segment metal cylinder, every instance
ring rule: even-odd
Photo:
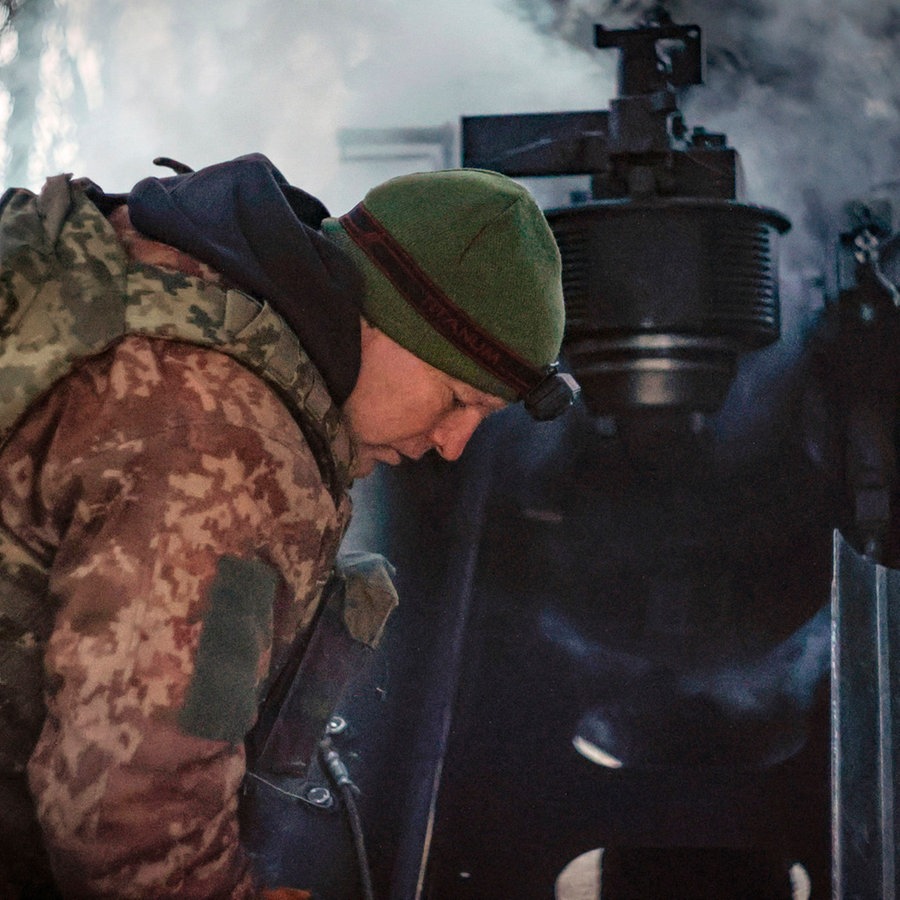
[[[549,211],[547,215],[561,249],[567,314],[566,355],[578,379],[589,408],[596,413],[616,413],[635,408],[674,408],[710,412],[721,406],[735,373],[738,353],[762,347],[778,339],[780,327],[777,273],[772,233],[788,230],[789,220],[773,210],[719,199],[672,198],[638,202],[630,200],[600,201]]]

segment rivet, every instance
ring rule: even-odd
[[[331,806],[333,801],[331,791],[324,787],[315,786],[308,789],[306,793],[306,799],[309,803],[322,808]]]
[[[335,735],[343,733],[347,727],[347,721],[342,717],[337,715],[330,718],[326,727],[326,733],[330,735]]]

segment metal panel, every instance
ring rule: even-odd
[[[607,163],[606,138],[608,115],[607,111],[574,112],[462,117],[462,166],[494,170],[513,177],[577,174],[588,174],[604,169]]]
[[[897,895],[897,829],[896,774],[898,763],[894,734],[900,735],[896,699],[900,696],[900,672],[895,660],[900,632],[900,571],[886,568],[859,554],[835,531],[832,603],[832,797],[833,881],[836,900],[893,900]]]

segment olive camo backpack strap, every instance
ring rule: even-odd
[[[69,371],[75,361],[101,351],[124,332],[123,285],[128,261],[109,223],[74,185],[68,175],[50,177],[39,195],[20,189],[9,190],[0,201],[0,399],[0,444],[30,404]]]
[[[48,390],[80,360],[101,352],[126,334],[141,334],[209,346],[235,358],[273,387],[297,419],[315,455],[325,481],[337,502],[349,485],[353,449],[343,417],[292,330],[270,306],[238,290],[225,291],[194,278],[129,261],[111,225],[84,192],[85,182],[63,175],[48,179],[39,195],[20,189],[9,190],[0,201],[0,447],[31,403]]]

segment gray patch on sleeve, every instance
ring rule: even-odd
[[[272,637],[272,612],[279,575],[272,567],[258,560],[249,560],[226,556],[219,561],[216,576],[210,588],[210,606],[205,617],[195,664],[195,670],[179,720],[181,730],[198,737],[240,743],[253,722],[257,707],[257,676],[261,655],[269,647]]]

